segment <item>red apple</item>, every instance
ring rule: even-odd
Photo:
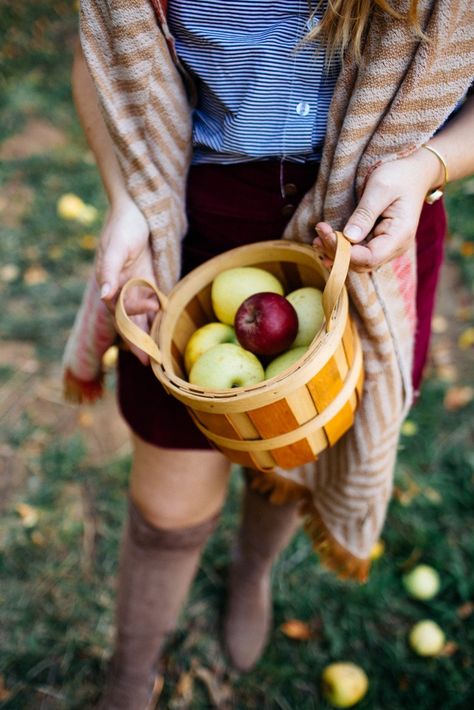
[[[247,297],[240,306],[236,314],[234,325],[237,338],[242,347],[257,355],[266,356],[277,355],[290,347],[296,336],[298,329],[298,319],[296,311],[289,301],[281,295],[271,292],[260,292]]]

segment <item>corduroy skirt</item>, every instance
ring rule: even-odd
[[[315,181],[318,168],[317,163],[299,164],[275,160],[231,165],[198,165],[191,168],[188,179],[187,202],[189,229],[183,243],[182,276],[208,259],[232,248],[260,241],[279,239],[299,202]],[[143,366],[133,354],[124,349],[120,351],[118,370],[118,396],[121,413],[133,432],[149,443],[166,448],[189,449],[209,449],[210,444],[194,425],[184,406],[165,392],[150,368]],[[419,387],[428,350],[435,294],[443,256],[446,216],[442,201],[423,207],[417,234],[417,326],[414,357],[413,382],[416,392]]]

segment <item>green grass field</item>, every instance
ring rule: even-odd
[[[73,192],[105,214],[105,198],[70,102],[70,61],[76,30],[74,2],[2,3],[0,26],[8,28],[0,52],[0,339],[14,356],[0,358],[0,513],[0,707],[10,710],[30,710],[92,708],[100,693],[111,648],[114,589],[118,544],[124,511],[129,462],[127,456],[114,456],[109,463],[93,464],[87,453],[87,415],[74,431],[61,429],[48,408],[61,404],[47,399],[35,410],[21,406],[21,398],[58,375],[62,348],[78,304],[100,226],[100,218],[88,226],[57,218],[56,202],[63,193]],[[474,184],[472,179],[450,187],[448,201],[452,237],[447,246],[452,270],[462,275],[464,287],[448,294],[437,323],[436,351],[420,402],[414,409],[401,443],[394,495],[383,535],[386,551],[374,564],[368,585],[343,584],[321,568],[303,533],[297,536],[274,568],[274,625],[269,647],[255,671],[238,677],[229,667],[219,645],[219,617],[224,604],[225,577],[233,536],[237,525],[241,481],[237,469],[219,529],[210,542],[181,623],[166,650],[166,672],[159,707],[172,710],[212,708],[305,710],[329,708],[321,696],[320,679],[323,667],[335,660],[351,660],[363,667],[369,677],[369,692],[357,707],[363,710],[455,710],[474,707],[474,573],[473,505],[474,493],[473,403],[467,390],[455,390],[473,380]],[[410,626],[424,617],[438,621],[449,642],[441,656],[429,660],[416,656],[406,643]],[[436,567],[443,581],[439,595],[428,603],[410,599],[402,584],[402,575],[420,561]],[[306,622],[311,638],[299,641],[286,637],[280,626],[290,618]]]

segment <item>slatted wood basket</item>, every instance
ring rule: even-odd
[[[266,472],[278,466],[287,470],[314,460],[322,450],[335,444],[352,425],[362,391],[363,379],[362,351],[357,331],[349,316],[347,292],[344,285],[349,265],[350,243],[339,233],[334,265],[329,273],[311,247],[282,240],[257,243],[228,251],[208,261],[184,277],[167,297],[143,279],[132,279],[123,288],[116,308],[116,322],[120,335],[149,354],[154,373],[166,390],[186,406],[197,426],[213,445],[234,462]],[[188,339],[197,328],[215,319],[211,303],[212,280],[225,269],[252,265],[268,270],[282,282],[286,293],[303,286],[322,288],[325,322],[302,358],[287,370],[272,378],[256,385],[216,391],[192,385],[185,379],[183,356]],[[148,336],[126,314],[124,304],[127,291],[134,286],[148,286],[156,291],[161,307]]]

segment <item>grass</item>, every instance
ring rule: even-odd
[[[474,499],[473,404],[450,412],[442,404],[449,384],[433,377],[425,383],[422,399],[410,416],[417,431],[402,438],[393,499],[384,531],[385,553],[374,565],[368,585],[341,584],[320,567],[303,533],[297,536],[274,569],[274,624],[270,644],[256,670],[239,677],[229,668],[218,643],[219,616],[224,603],[225,575],[237,522],[241,481],[237,470],[219,528],[209,544],[179,628],[167,647],[165,681],[160,708],[211,708],[211,694],[232,692],[233,709],[304,710],[328,708],[320,693],[321,669],[332,660],[348,659],[360,664],[370,676],[369,692],[358,707],[362,710],[430,710],[436,706],[451,710],[473,707],[473,658],[474,630],[468,604],[474,599],[472,517]],[[40,424],[26,413],[16,422],[1,420],[2,451],[34,451],[27,459],[27,475],[6,504],[0,523],[0,680],[0,705],[9,710],[91,708],[101,692],[113,631],[113,601],[119,537],[124,513],[129,461],[122,458],[100,468],[89,465],[80,432],[68,438],[55,436],[48,423]],[[30,121],[47,118],[64,136],[64,142],[45,153],[26,154],[4,161],[0,168],[2,194],[13,194],[19,209],[1,226],[0,264],[11,266],[8,279],[1,270],[0,338],[33,344],[41,369],[57,362],[78,304],[100,222],[87,227],[57,219],[56,201],[64,192],[74,192],[104,213],[105,198],[70,104],[69,69],[76,22],[73,2],[4,3],[0,9],[0,25],[8,29],[0,55],[2,102],[0,110],[0,144],[25,129]],[[469,245],[474,242],[472,180],[450,188],[448,199],[453,237],[447,249],[471,290],[474,284],[473,261]],[[415,655],[407,645],[407,634],[413,622],[430,617],[441,625],[451,643],[449,655],[427,660]],[[415,601],[406,595],[401,576],[419,561],[433,565],[443,578],[440,594],[430,602]],[[286,638],[279,626],[292,617],[306,622],[314,635],[307,642]],[[15,368],[0,365],[0,387],[11,380]],[[194,680],[190,695],[178,694],[191,670]],[[195,670],[209,669],[216,687],[210,690],[206,675]]]

